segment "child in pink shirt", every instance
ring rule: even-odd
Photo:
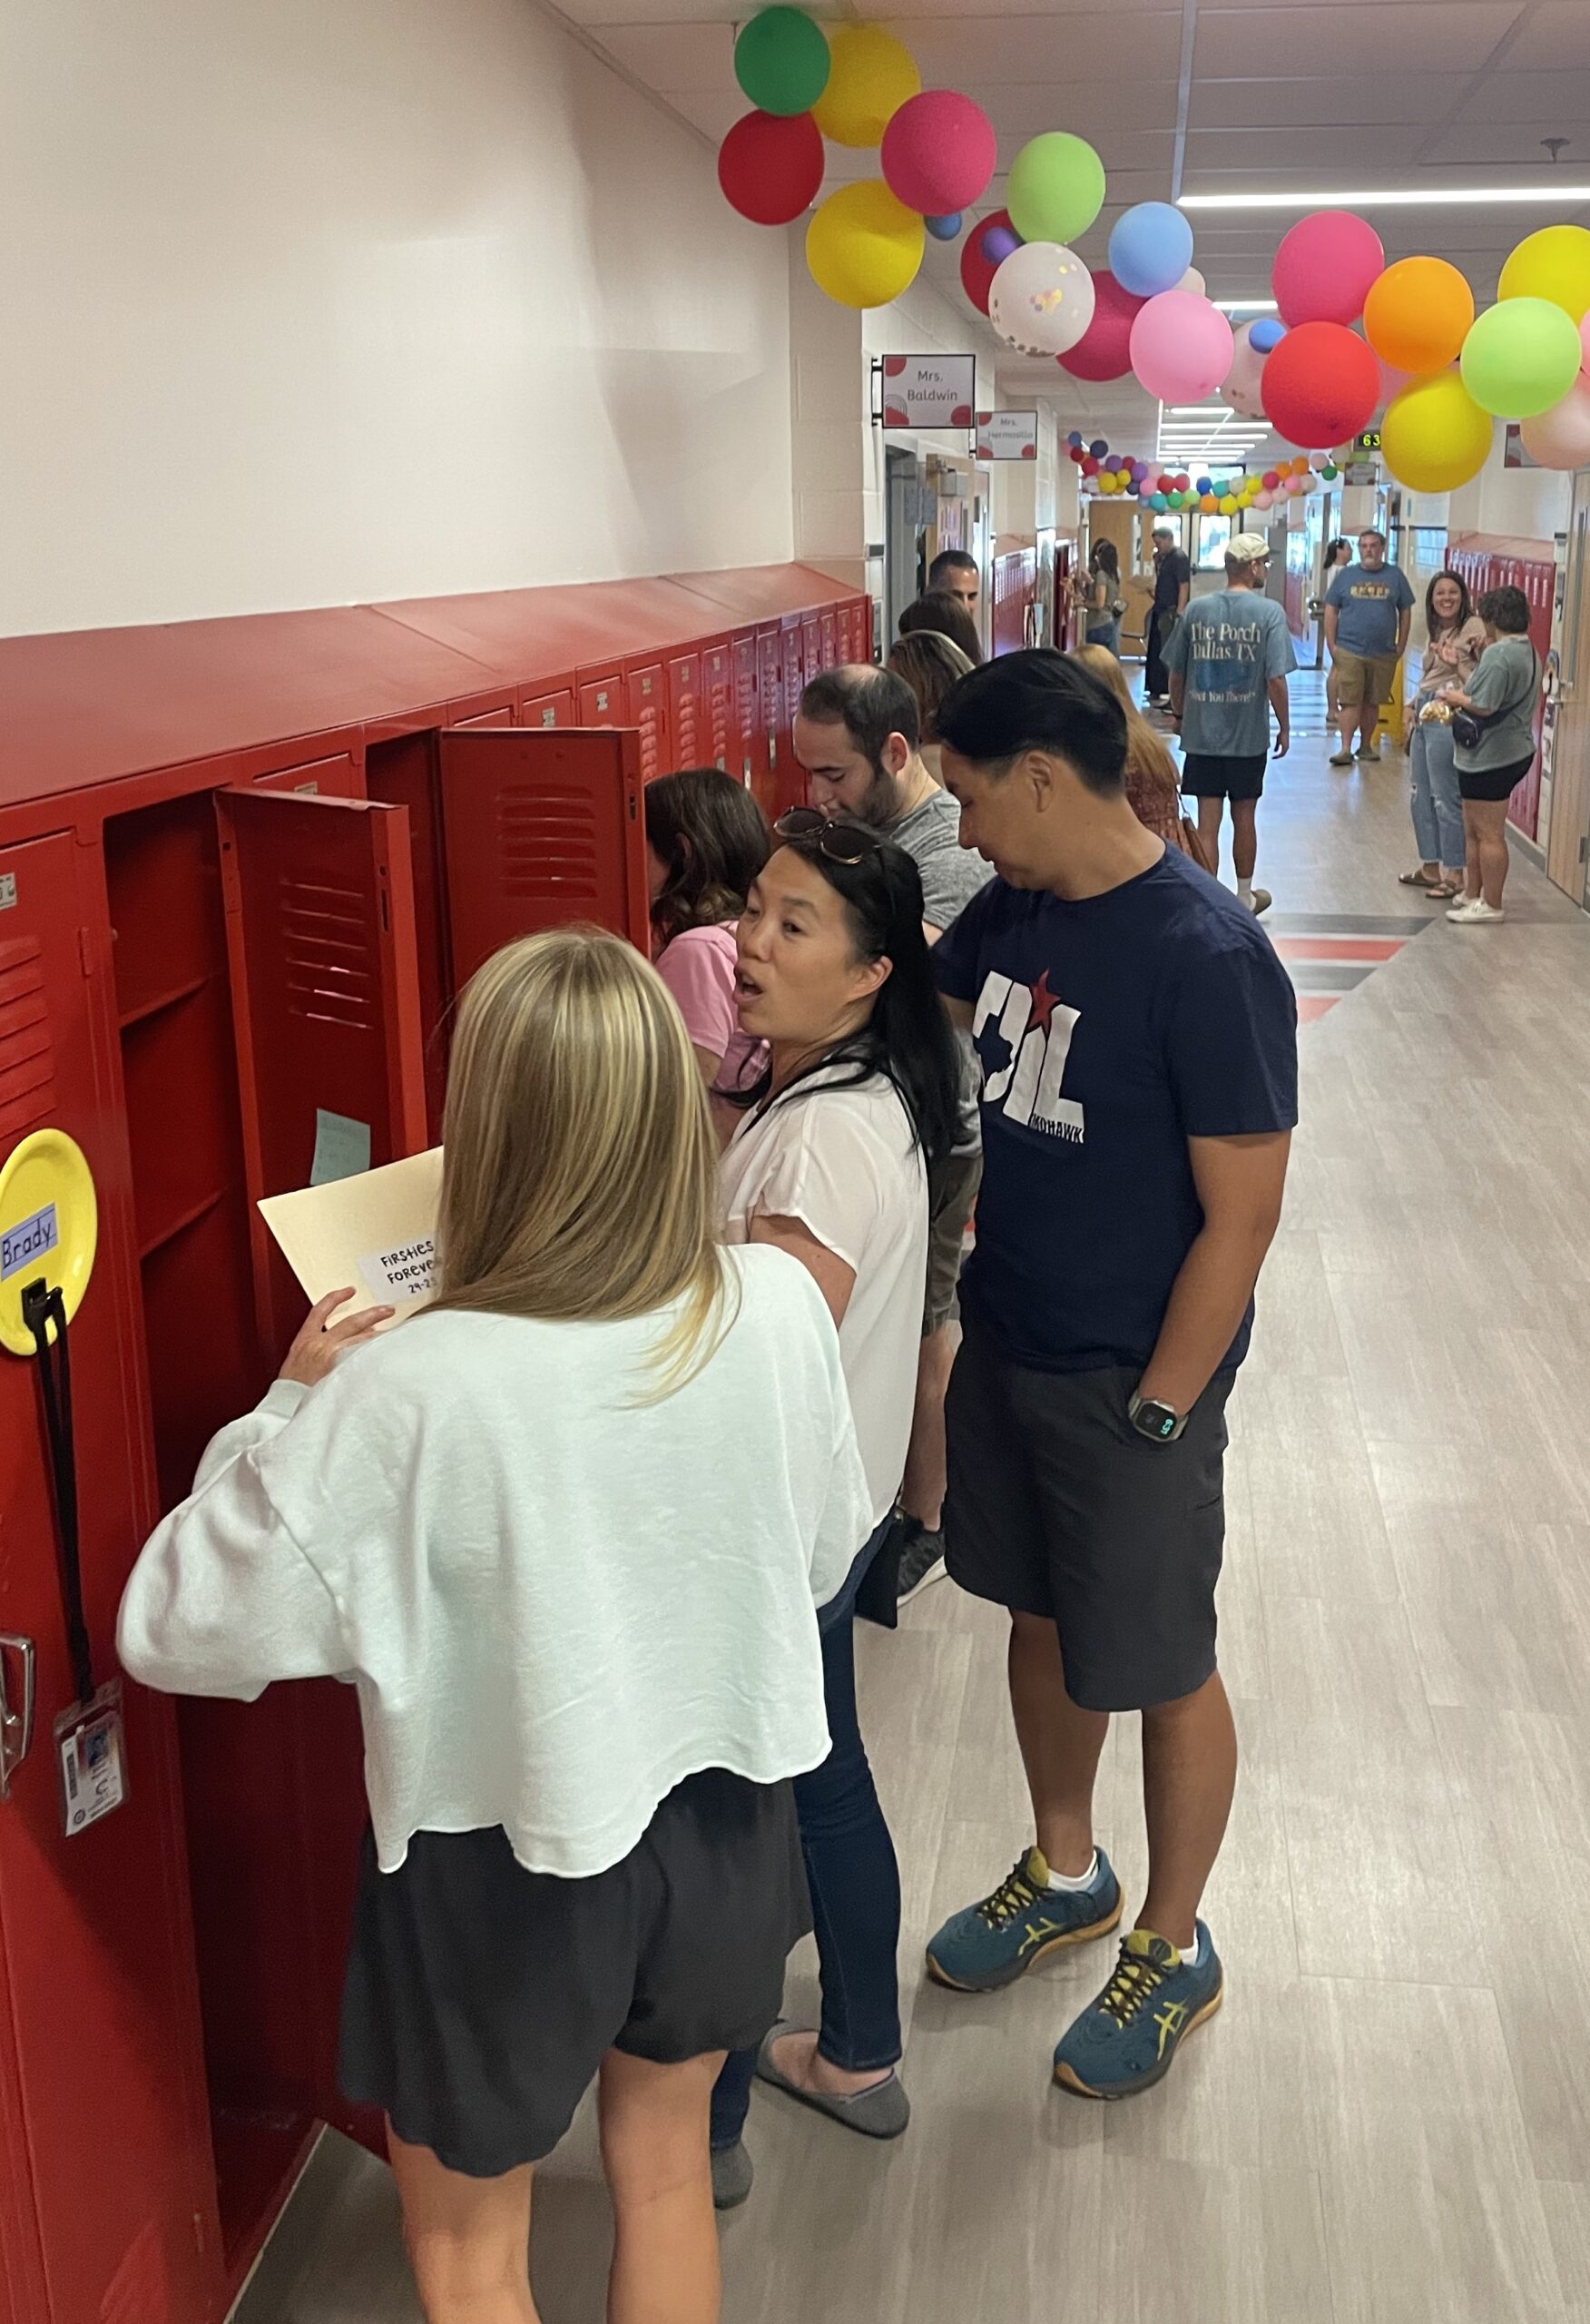
[[[678,1004],[708,1087],[725,1092],[753,1082],[765,1064],[764,1044],[741,1032],[737,1014],[735,930],[749,889],[768,857],[770,840],[763,812],[748,789],[718,769],[687,770],[653,782],[644,795],[654,965]]]

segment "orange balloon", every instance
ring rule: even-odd
[[[1207,515],[1217,513],[1219,504],[1212,493],[1202,495],[1199,503],[1201,512]]]
[[[1363,317],[1365,335],[1377,354],[1393,369],[1418,377],[1441,369],[1457,359],[1475,318],[1475,299],[1460,271],[1443,259],[1420,255],[1393,263],[1373,283],[1366,300]]]

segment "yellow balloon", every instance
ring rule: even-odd
[[[1544,228],[1526,237],[1510,254],[1502,269],[1497,293],[1498,300],[1517,297],[1534,297],[1548,300],[1564,309],[1576,324],[1590,311],[1590,231],[1575,225],[1563,224]]]
[[[1218,505],[1220,513],[1228,516],[1237,513],[1239,503],[1235,496],[1228,494],[1220,500]]]
[[[1411,490],[1434,493],[1452,490],[1471,479],[1484,466],[1492,446],[1493,419],[1470,398],[1458,370],[1454,368],[1410,382],[1390,401],[1381,422],[1381,451],[1390,476]]]
[[[877,148],[895,111],[921,90],[920,73],[909,51],[892,34],[874,25],[846,25],[829,34],[831,66],[828,84],[811,113],[819,130],[830,142],[851,148]]]
[[[830,299],[844,306],[862,310],[887,304],[910,285],[920,266],[926,241],[923,218],[905,207],[882,182],[869,180],[841,186],[823,201],[809,223],[806,241],[807,261],[815,282]]]

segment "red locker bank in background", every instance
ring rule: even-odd
[[[99,1255],[70,1336],[86,1617],[99,1671],[113,1669],[114,1613],[133,1555],[160,1512],[187,1491],[204,1441],[261,1393],[304,1306],[256,1215],[258,1198],[308,1183],[319,1108],[368,1126],[373,1166],[435,1141],[445,1087],[447,1013],[459,987],[491,950],[526,931],[585,917],[647,940],[641,783],[679,764],[721,763],[775,812],[801,794],[788,738],[802,684],[823,666],[872,657],[871,606],[811,569],[790,566],[0,642],[0,1165],[35,1129],[64,1129],[86,1154],[98,1196]],[[355,1699],[336,1685],[280,1687],[250,1708],[126,1694],[128,1800],[76,1838],[64,1839],[52,1728],[73,1699],[37,1362],[0,1351],[0,2324],[211,2324],[226,2311],[323,2118],[376,2144],[379,2128],[340,2106],[332,2081],[341,1964],[363,1807]],[[29,1669],[37,1680],[30,1749],[23,1716]]]

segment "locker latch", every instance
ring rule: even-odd
[[[25,1759],[31,1748],[34,1723],[36,1657],[34,1640],[20,1635],[0,1633],[0,1801],[10,1797],[11,1777]],[[8,1657],[18,1657],[22,1665],[20,1709],[14,1708],[10,1695]]]

